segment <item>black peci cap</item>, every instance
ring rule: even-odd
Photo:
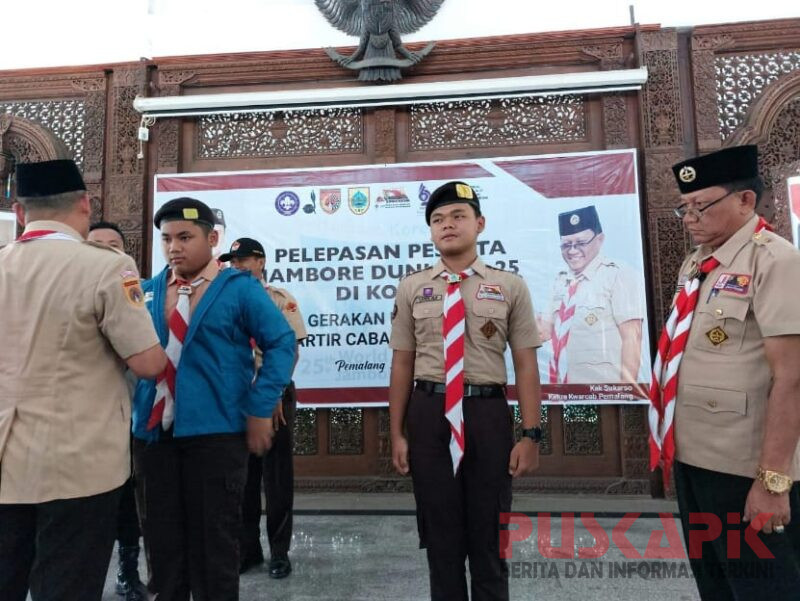
[[[584,207],[571,211],[558,214],[559,232],[561,236],[571,235],[586,230],[591,230],[596,234],[602,233],[602,229],[597,211],[594,205]]]
[[[480,203],[477,195],[471,186],[461,181],[453,181],[442,185],[435,190],[431,195],[427,204],[425,214],[426,222],[429,226],[432,212],[438,207],[456,203],[467,203],[474,207],[479,215],[480,213]]]
[[[727,148],[705,155],[686,160],[675,164],[672,168],[681,194],[688,194],[706,188],[730,183],[739,180],[751,179],[758,176],[758,150],[756,145],[746,145]]]
[[[162,221],[178,221],[183,220],[203,223],[213,228],[215,221],[214,213],[207,205],[200,201],[189,197],[181,197],[167,202],[157,211],[154,217],[154,226],[159,229]]]
[[[86,187],[80,172],[75,162],[70,159],[55,160],[31,163],[20,163],[16,165],[15,175],[17,186],[17,197],[27,198],[44,197],[74,191],[85,191]]]
[[[239,238],[232,243],[229,252],[222,255],[218,258],[222,262],[227,262],[234,258],[244,258],[252,256],[264,259],[265,255],[264,247],[256,240],[251,238]]]

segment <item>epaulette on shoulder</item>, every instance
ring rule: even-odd
[[[521,275],[518,273],[514,272],[494,266],[488,265],[486,265],[487,268],[495,271],[499,271],[505,273],[509,275],[515,276],[521,279],[523,279]]]
[[[116,254],[125,255],[123,251],[112,247],[106,244],[93,241],[89,240],[83,240],[84,244],[97,248],[102,249],[116,253]]]
[[[401,281],[411,276],[422,273],[423,272],[432,269],[432,267],[425,267],[425,268],[413,271],[408,272],[401,276],[399,279]]]
[[[795,252],[795,247],[783,237],[773,231],[763,230],[753,234],[751,238],[755,245],[764,248],[771,254],[775,256],[783,252]]]

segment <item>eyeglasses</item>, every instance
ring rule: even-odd
[[[689,207],[687,202],[673,209],[674,214],[679,218],[682,219],[687,215],[691,215],[697,219],[701,218],[704,211],[705,211],[714,205],[720,202],[735,192],[731,191],[721,197],[707,204],[700,208]]]
[[[590,239],[582,242],[563,243],[559,246],[562,252],[567,252],[571,250],[582,251],[590,244],[593,242],[598,235],[596,232]]]

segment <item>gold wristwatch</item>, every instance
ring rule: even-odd
[[[759,467],[757,471],[756,477],[763,485],[767,492],[774,495],[782,494],[789,491],[793,484],[792,479],[788,476],[779,472],[769,470]]]

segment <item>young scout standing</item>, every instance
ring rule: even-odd
[[[203,203],[188,197],[167,202],[157,211],[153,222],[161,231],[162,249],[169,266],[144,285],[148,309],[170,360],[164,375],[156,382],[139,382],[134,400],[134,458],[140,516],[151,571],[148,587],[162,601],[189,601],[224,601],[238,599],[239,571],[238,537],[240,533],[242,492],[245,484],[248,450],[259,455],[269,448],[273,434],[272,413],[290,379],[295,353],[295,335],[259,283],[248,274],[231,268],[220,271],[211,253],[216,241],[213,211]],[[264,366],[254,380],[251,338],[264,353]]]
[[[243,521],[240,542],[241,565],[240,572],[244,573],[252,567],[263,562],[263,551],[260,543],[261,497],[261,486],[262,478],[266,497],[267,531],[271,554],[269,569],[270,577],[278,579],[288,576],[292,569],[288,554],[292,536],[293,516],[293,431],[296,408],[296,394],[294,382],[287,387],[273,414],[273,421],[276,431],[272,447],[263,458],[256,455],[250,455],[242,509]],[[263,246],[256,240],[249,238],[240,238],[232,244],[229,252],[219,257],[220,262],[230,262],[231,266],[250,273],[259,280],[270,298],[282,313],[293,330],[298,343],[307,336],[303,320],[296,301],[286,290],[268,285],[264,277],[266,258]],[[262,367],[262,353],[255,347],[256,371]],[[298,353],[295,358],[295,366],[299,357]]]
[[[33,601],[77,600],[100,601],[112,550],[120,491],[130,474],[130,399],[125,377],[125,364],[140,377],[156,377],[167,361],[147,313],[135,261],[110,247],[85,241],[89,228],[91,205],[82,178],[73,160],[59,160],[17,165],[17,217],[26,224],[23,236],[0,251],[0,452],[0,600],[25,601],[29,587]]]
[[[508,568],[499,551],[500,513],[511,511],[511,479],[536,469],[539,459],[540,388],[535,349],[541,345],[528,289],[520,277],[485,265],[477,255],[477,238],[485,226],[477,195],[468,184],[450,181],[432,193],[425,212],[432,239],[442,258],[434,267],[410,274],[400,281],[394,309],[390,345],[393,350],[389,397],[393,462],[400,474],[412,473],[421,546],[427,550],[432,601],[460,601],[468,599],[464,559],[469,558],[472,601],[508,600]],[[514,445],[511,417],[505,395],[506,371],[504,353],[507,343],[511,349],[524,431],[522,439]]]
[[[754,211],[764,186],[758,175],[757,146],[731,147],[677,164],[673,168],[681,194],[675,211],[697,246],[679,270],[679,287],[670,317],[659,342],[651,391],[651,466],[660,465],[668,476],[674,458],[676,492],[686,541],[701,535],[701,553],[689,551],[690,562],[702,600],[762,599],[779,600],[798,599],[800,582],[800,485],[794,483],[800,476],[800,306],[797,299],[800,288],[800,253],[777,234]]]

